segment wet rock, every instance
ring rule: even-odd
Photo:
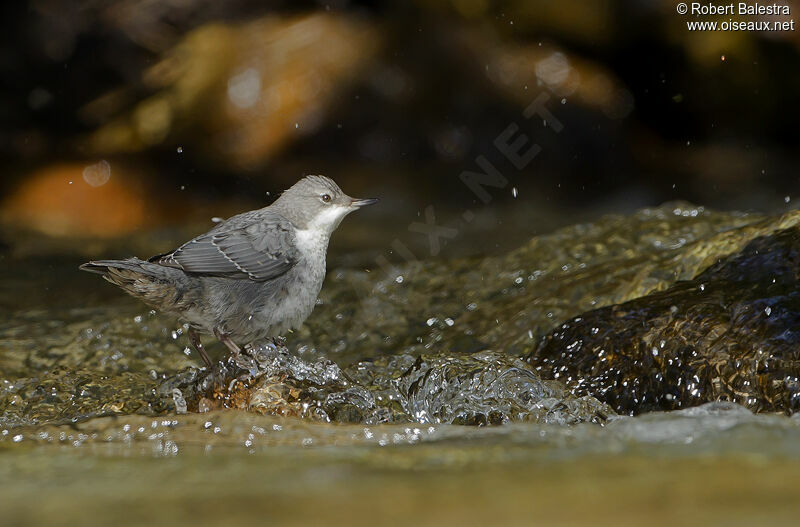
[[[165,379],[157,390],[164,398],[178,392],[185,402],[189,411],[208,411],[220,408],[240,409],[263,414],[299,417],[320,421],[361,422],[383,422],[389,420],[390,414],[377,407],[371,393],[365,388],[352,383],[335,363],[325,359],[318,359],[312,362],[306,361],[292,354],[285,345],[269,343],[248,350],[236,359],[218,363],[211,371],[189,368]]]
[[[565,381],[576,395],[593,395],[623,413],[637,413],[694,406],[711,401],[734,401],[752,410],[791,413],[800,409],[800,310],[800,228],[792,227],[753,240],[742,250],[715,263],[691,280],[679,282],[668,289],[627,302],[587,312],[566,322],[546,337],[528,359],[543,375]]]
[[[285,347],[269,344],[252,349],[237,362],[220,363],[210,372],[187,370],[167,379],[157,390],[163,397],[183,400],[190,411],[229,408],[245,410],[263,414],[299,417],[313,420],[373,424],[387,422],[404,422],[485,425],[527,421],[546,423],[602,422],[615,412],[592,397],[576,397],[569,393],[560,382],[544,381],[524,362],[498,353],[485,352],[468,357],[423,357],[399,356],[380,361],[359,363],[343,371],[333,362],[323,359],[310,362],[293,355]],[[249,358],[253,363],[244,369],[240,366]]]
[[[544,381],[523,361],[495,352],[481,352],[470,356],[452,357],[437,356],[419,357],[401,356],[374,364],[359,364],[353,368],[360,371],[360,379],[377,390],[378,400],[391,405],[415,422],[478,425],[498,424],[529,421],[544,423],[570,424],[583,421],[602,422],[615,412],[592,397],[572,397],[560,382]]]

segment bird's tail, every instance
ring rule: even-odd
[[[142,300],[151,305],[164,309],[169,309],[179,302],[183,296],[180,277],[170,275],[177,274],[174,269],[167,268],[135,258],[130,258],[125,260],[104,260],[92,261],[79,266],[81,270],[101,275],[107,281],[118,286],[129,294]]]
[[[104,277],[108,275],[111,269],[123,269],[141,272],[142,270],[141,265],[142,261],[137,258],[131,258],[126,260],[101,260],[88,262],[79,266],[80,270],[102,275]]]

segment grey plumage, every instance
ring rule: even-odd
[[[209,364],[196,332],[214,334],[234,352],[242,345],[267,337],[277,336],[300,325],[312,311],[325,276],[325,257],[330,236],[346,214],[377,200],[357,200],[349,197],[330,179],[323,176],[307,176],[283,193],[273,204],[262,209],[243,213],[222,222],[209,231],[185,243],[172,252],[155,256],[146,261],[137,258],[92,261],[81,266],[82,270],[101,274],[103,278],[155,308],[173,315],[189,324],[191,342]]]
[[[300,256],[296,247],[293,225],[284,217],[278,213],[262,209],[258,214],[246,213],[223,223],[217,228],[186,243],[171,253],[149,259],[158,264],[208,276],[218,276],[237,279],[247,279],[257,282],[262,282],[283,274],[296,264]]]

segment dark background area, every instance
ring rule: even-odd
[[[706,207],[777,212],[792,208],[800,181],[796,173],[800,37],[797,32],[691,32],[672,1],[434,0],[371,2],[327,2],[172,0],[127,0],[112,2],[38,0],[3,4],[0,58],[0,198],[1,240],[11,254],[65,252],[96,253],[116,245],[144,250],[160,250],[207,224],[208,219],[263,205],[305,173],[329,174],[351,195],[382,197],[382,206],[346,223],[339,249],[384,251],[394,237],[423,250],[427,241],[406,229],[428,205],[435,205],[437,222],[457,225],[464,209],[476,210],[478,218],[448,245],[455,254],[504,249],[560,225],[673,200],[687,200]],[[475,170],[478,155],[487,156],[511,180],[507,189],[492,189],[493,199],[487,208],[458,180],[463,170]],[[521,172],[503,160],[491,142],[513,121],[543,149]],[[564,126],[557,135],[537,119],[525,120],[521,111],[542,92],[549,95],[548,108]],[[795,3],[789,16],[733,17],[740,20],[793,20]]]

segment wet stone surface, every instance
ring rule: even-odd
[[[800,228],[794,227],[754,239],[743,250],[716,263],[691,280],[677,283],[671,288],[630,301],[585,313],[566,322],[544,339],[537,350],[528,356],[528,361],[546,376],[562,380],[578,395],[592,394],[622,413],[638,413],[694,406],[710,401],[734,401],[754,411],[794,413],[800,408],[800,298]]]
[[[544,381],[523,361],[497,353],[485,352],[469,356],[448,358],[401,355],[378,361],[358,362],[344,371],[327,359],[308,362],[292,354],[282,345],[267,344],[248,351],[236,360],[218,365],[211,373],[190,369],[169,378],[159,386],[158,392],[166,398],[172,397],[183,411],[208,411],[220,408],[235,408],[263,414],[301,417],[313,420],[372,424],[413,422],[420,423],[483,425],[530,421],[545,423],[564,424],[588,421],[602,423],[615,412],[591,397],[573,397],[560,382]]]

